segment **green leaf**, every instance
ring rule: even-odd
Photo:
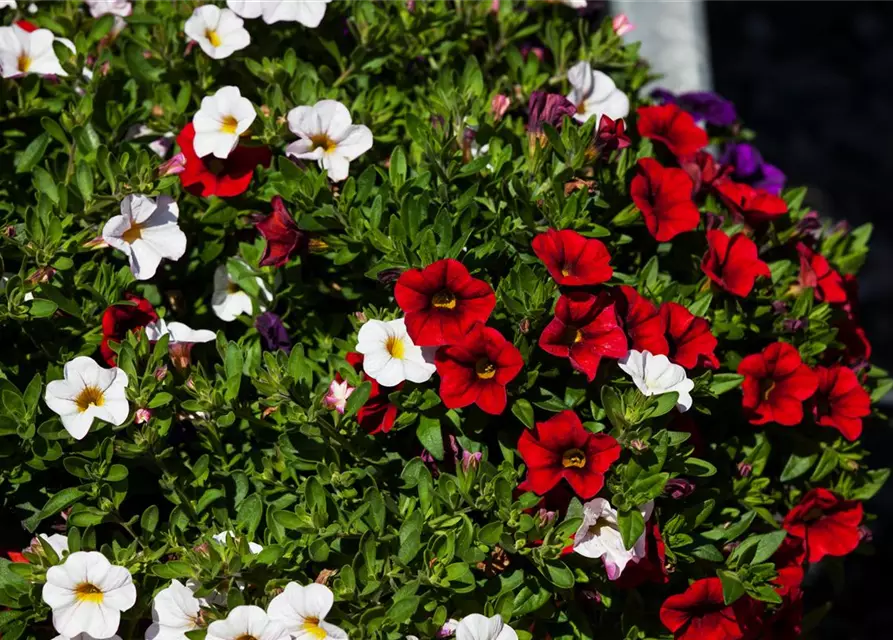
[[[85,163],[78,163],[76,171],[76,182],[81,196],[85,202],[90,202],[93,198],[93,189],[94,185],[93,176],[93,172],[89,165]]]
[[[368,381],[363,381],[351,394],[348,398],[345,407],[344,416],[353,416],[365,405],[371,393],[371,383]]]
[[[624,546],[627,550],[632,549],[636,542],[645,530],[645,524],[643,514],[638,509],[618,511],[617,522],[621,535]]]
[[[263,503],[259,495],[253,494],[242,501],[237,510],[237,515],[236,519],[249,536],[253,536],[262,519],[263,511]]]
[[[743,381],[744,376],[732,373],[720,373],[714,374],[710,386],[710,392],[717,396],[739,387]]]
[[[420,596],[410,596],[398,600],[391,605],[386,614],[387,619],[398,624],[402,624],[411,618],[415,613],[421,600]]]
[[[50,135],[47,133],[42,133],[33,139],[23,152],[16,156],[15,163],[16,173],[26,173],[31,171],[40,161],[43,157],[45,153],[50,140]]]
[[[414,512],[405,520],[400,528],[399,537],[400,544],[397,552],[397,556],[400,561],[405,564],[409,564],[421,548],[421,532],[423,524],[421,512]]]
[[[140,519],[140,527],[144,533],[151,533],[155,530],[159,521],[159,508],[155,505],[150,505],[143,513]]]
[[[500,522],[493,522],[482,527],[478,533],[478,538],[482,544],[490,546],[495,545],[501,538],[503,531],[503,524]]]
[[[68,146],[70,143],[62,127],[54,120],[45,116],[41,118],[41,124],[46,132],[53,138],[65,146]]]
[[[445,454],[441,429],[441,425],[439,421],[425,416],[421,416],[416,432],[418,439],[424,448],[437,460],[443,460]]]
[[[788,482],[801,476],[808,472],[817,459],[818,455],[814,453],[802,456],[795,452],[791,454],[779,478],[781,482]]]
[[[125,46],[124,56],[130,75],[140,83],[147,84],[156,83],[164,73],[164,68],[157,68],[150,64],[143,54],[143,48],[133,42]]]
[[[41,521],[46,518],[55,515],[76,502],[84,495],[84,490],[79,487],[70,487],[62,490],[52,496],[40,511],[23,521],[23,524],[29,532],[34,532]]]
[[[724,570],[718,570],[717,574],[721,581],[723,592],[723,596],[725,604],[729,605],[745,594],[745,588],[743,583],[736,573]]]
[[[782,544],[787,534],[786,530],[777,531],[765,534],[759,537],[759,541],[757,547],[752,563],[757,564],[769,560],[772,556]]]
[[[839,459],[839,454],[833,449],[829,447],[824,449],[819,461],[810,477],[810,482],[819,482],[838,467]]]
[[[550,562],[545,565],[545,571],[548,578],[555,586],[561,589],[571,589],[574,585],[575,581],[573,572],[564,564],[559,562]]]
[[[535,423],[534,412],[533,408],[530,402],[524,399],[517,399],[512,406],[512,412],[524,426],[530,429],[534,428]]]

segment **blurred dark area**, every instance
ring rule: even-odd
[[[791,184],[809,186],[808,202],[823,215],[855,226],[870,221],[874,226],[869,259],[859,277],[864,327],[873,346],[872,361],[889,370],[893,364],[893,332],[887,312],[893,307],[893,218],[889,193],[893,179],[893,59],[893,2],[706,2],[715,91],[734,102],[745,125],[759,133],[755,142],[767,161],[783,169]],[[834,607],[814,637],[856,640],[893,637],[893,607],[889,607],[889,577],[893,571],[893,486],[889,483],[867,506],[879,518],[870,524],[875,555],[852,555],[842,564],[847,584],[841,594],[832,592],[834,570],[810,576],[814,588],[808,608],[833,599]],[[865,429],[863,442],[872,452],[871,467],[893,467],[893,432],[889,425],[875,424]],[[889,396],[885,408],[888,414],[892,408]]]

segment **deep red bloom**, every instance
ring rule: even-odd
[[[686,157],[692,155],[709,144],[709,139],[705,131],[697,125],[692,116],[673,103],[660,106],[641,107],[637,109],[638,118],[637,126],[640,134],[650,139],[661,142],[677,157]]]
[[[714,352],[718,342],[712,333],[708,321],[694,315],[684,307],[674,302],[667,302],[661,305],[660,314],[664,322],[669,349],[668,356],[672,361],[688,369],[700,366],[715,369],[719,367],[719,362]]]
[[[594,434],[584,428],[578,416],[572,410],[565,410],[546,421],[536,424],[535,432],[528,430],[523,431],[518,444],[518,450],[527,467],[527,476],[520,486],[521,490],[534,492],[541,495],[551,490],[563,477],[580,498],[589,499],[595,496],[604,485],[604,474],[619,457],[621,448],[614,438],[605,434]]]
[[[22,552],[18,551],[6,551],[5,554],[11,562],[18,563],[28,563],[27,559]]]
[[[863,515],[862,505],[859,501],[843,500],[827,489],[817,488],[811,490],[802,497],[801,502],[788,513],[784,520],[783,526],[790,534],[805,541],[808,562],[817,562],[827,555],[834,556],[843,556],[854,550],[858,545],[861,538],[859,528]]]
[[[652,158],[643,158],[638,161],[637,172],[631,183],[630,194],[635,205],[642,213],[646,226],[653,237],[660,242],[667,242],[680,233],[695,229],[700,221],[700,215],[698,209],[691,199],[693,185],[690,177],[680,168],[665,168]]]
[[[849,301],[844,281],[840,274],[832,268],[825,257],[813,251],[803,243],[798,243],[797,248],[800,260],[800,286],[813,288],[817,300],[835,304],[841,304]]]
[[[730,237],[719,229],[706,231],[708,249],[701,261],[701,269],[708,277],[729,293],[742,297],[747,297],[753,288],[757,276],[770,277],[771,273],[767,264],[759,259],[756,244],[742,232]]]
[[[737,372],[745,377],[742,386],[744,412],[751,423],[757,425],[773,422],[787,426],[795,426],[803,420],[803,402],[812,396],[818,386],[818,378],[808,366],[804,364],[797,349],[788,343],[777,342],[767,346],[761,353],[750,355],[741,360]]]
[[[631,146],[631,141],[625,132],[625,124],[624,119],[620,118],[614,120],[603,113],[598,123],[598,129],[595,135],[595,141],[596,149],[601,153],[609,153],[615,150],[619,150]]]
[[[776,586],[776,590],[779,595],[784,596],[793,590],[799,589],[804,577],[803,565],[806,558],[806,550],[803,540],[795,536],[788,534],[780,546],[773,555],[772,559],[778,575],[773,581]]]
[[[147,300],[135,294],[127,293],[124,297],[129,301],[135,303],[131,305],[123,304],[110,305],[104,312],[102,318],[102,340],[100,346],[100,351],[103,358],[109,366],[115,366],[117,355],[110,347],[110,343],[119,343],[125,338],[128,332],[137,331],[159,318],[152,304]]]
[[[749,635],[749,630],[757,621],[758,606],[746,595],[741,597],[730,605],[724,603],[722,588],[719,578],[706,578],[695,581],[682,593],[671,596],[665,600],[660,610],[660,618],[665,627],[672,631],[676,640],[738,640]]]
[[[764,621],[759,630],[759,640],[796,640],[801,638],[803,614],[802,592],[798,587],[790,591],[784,598],[782,604]]]
[[[732,169],[721,166],[709,152],[701,150],[692,156],[679,159],[680,165],[686,172],[693,182],[693,193],[699,193],[702,189],[706,189],[712,187],[713,183],[726,175]]]
[[[268,147],[238,145],[226,159],[218,159],[213,156],[199,158],[194,151],[193,144],[195,133],[193,123],[188,123],[177,137],[177,143],[185,157],[185,168],[179,175],[183,186],[192,194],[204,197],[214,196],[225,197],[237,196],[245,192],[249,185],[255,169],[258,165],[269,166],[273,154]]]
[[[263,218],[254,225],[267,242],[259,264],[261,266],[281,266],[287,263],[292,253],[306,242],[306,234],[300,230],[292,217],[286,209],[284,202],[280,196],[274,196],[271,202],[273,210],[271,214]]]
[[[544,263],[553,279],[560,285],[580,286],[600,284],[610,279],[613,274],[613,270],[609,263],[611,256],[603,243],[599,240],[586,238],[577,232],[569,229],[558,231],[552,229],[538,235],[532,240],[532,248],[539,259]]]
[[[814,370],[818,378],[818,388],[811,402],[813,414],[817,424],[837,429],[847,439],[854,442],[862,433],[862,419],[871,413],[870,406],[871,402],[869,394],[862,387],[856,374],[849,368],[837,365],[829,368],[818,366]]]
[[[614,304],[605,292],[597,296],[585,293],[574,292],[560,296],[557,303],[553,320],[544,329],[540,337],[539,343],[542,349],[555,356],[569,358],[572,366],[577,370],[585,374],[590,381],[594,379],[601,357],[621,358],[628,352],[626,336],[618,323]]]
[[[736,216],[745,220],[749,225],[754,226],[764,223],[784,214],[788,211],[787,205],[783,199],[764,190],[755,188],[749,185],[734,182],[728,178],[724,178],[715,182],[713,186],[727,208]]]
[[[447,408],[460,408],[475,404],[485,412],[495,415],[502,414],[507,403],[506,386],[523,368],[523,359],[519,351],[495,329],[487,327],[481,323],[476,323],[458,343],[441,347],[437,352],[435,360],[437,371],[441,379],[440,396]]]
[[[843,358],[845,363],[852,365],[859,365],[866,362],[870,359],[872,351],[871,345],[864,330],[855,320],[849,319],[845,319],[840,321],[835,325],[838,331],[836,339],[843,344],[844,350],[842,354],[837,353],[833,354],[835,358],[839,356]]]
[[[541,91],[534,91],[530,97],[528,107],[529,114],[528,118],[527,131],[536,134],[542,134],[544,122],[558,128],[563,122],[564,116],[573,116],[577,110],[576,106],[560,94],[549,93]]]
[[[613,583],[616,587],[624,589],[635,588],[646,583],[665,584],[670,581],[666,566],[666,557],[665,544],[660,533],[659,526],[654,518],[646,524],[646,556],[637,561],[633,560],[625,568],[622,573]]]
[[[621,285],[611,289],[617,315],[622,324],[629,341],[629,348],[641,351],[648,351],[653,354],[664,355],[669,354],[669,347],[665,333],[666,331],[664,321],[654,303],[638,293],[636,289],[627,285]]]
[[[473,325],[478,322],[486,322],[495,307],[496,301],[495,294],[487,282],[472,277],[464,265],[453,259],[442,259],[421,270],[413,268],[402,273],[396,284],[394,293],[397,303],[404,312],[407,331],[416,346],[436,346],[461,342]]]
[[[346,360],[356,371],[361,373],[362,380],[370,382],[371,386],[371,391],[366,403],[357,411],[357,420],[361,428],[372,435],[380,433],[388,433],[393,426],[399,409],[389,401],[388,394],[403,388],[403,382],[394,388],[390,388],[383,392],[381,387],[374,379],[370,378],[363,373],[363,355],[352,351],[346,355]],[[336,381],[342,382],[341,376],[336,374]]]

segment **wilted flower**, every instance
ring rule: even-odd
[[[265,348],[270,351],[282,350],[289,354],[291,347],[291,341],[287,332],[279,316],[271,312],[266,312],[259,315],[255,321],[255,327],[261,337]]]
[[[510,98],[503,94],[496,94],[491,100],[490,112],[496,122],[497,121],[501,120],[510,106],[511,102]]]
[[[172,175],[177,175],[183,172],[186,166],[186,158],[183,152],[179,152],[170,159],[159,166],[157,171],[160,178],[161,177]]]
[[[674,499],[682,499],[692,494],[695,489],[695,485],[691,482],[683,478],[672,478],[667,481],[664,487],[664,492]]]

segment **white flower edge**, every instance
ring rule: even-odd
[[[49,382],[46,387],[44,399],[48,407],[59,415],[64,428],[75,440],[81,440],[87,435],[94,419],[99,419],[117,426],[125,422],[129,414],[129,404],[126,397],[128,378],[125,372],[117,367],[109,369],[102,367],[89,357],[79,356],[65,364],[63,371],[63,379]]]
[[[418,383],[423,383],[430,379],[437,369],[432,360],[421,347],[414,345],[406,330],[404,319],[400,318],[392,321],[368,320],[359,330],[356,351],[364,355],[363,368],[366,374],[385,387],[394,387],[406,380]]]
[[[455,636],[457,640],[517,640],[517,634],[511,627],[504,623],[500,615],[489,617],[479,614],[469,614],[460,620],[456,628]]]
[[[681,412],[688,411],[692,405],[692,399],[690,393],[694,387],[694,382],[687,377],[686,370],[679,365],[673,363],[664,355],[654,355],[647,351],[630,350],[626,356],[618,361],[619,367],[630,376],[636,386],[643,395],[650,396],[673,392],[678,394],[676,408]]]
[[[294,638],[324,638],[334,640],[347,640],[348,636],[342,629],[325,621],[334,603],[334,595],[329,588],[321,584],[312,583],[305,586],[290,581],[283,591],[272,600],[267,608],[270,618],[282,624]]]
[[[573,114],[574,119],[580,122],[584,122],[595,116],[606,115],[614,120],[628,116],[630,103],[628,96],[618,89],[612,78],[603,72],[593,69],[587,61],[580,61],[568,70],[567,78],[572,89],[566,98],[577,107],[577,113]]]
[[[582,556],[595,559],[602,558],[609,580],[616,580],[622,573],[630,561],[636,562],[646,555],[646,533],[642,533],[631,549],[625,549],[617,520],[618,512],[605,498],[595,498],[583,505],[583,520],[574,537],[573,551]],[[650,519],[654,505],[653,500],[639,507],[645,522]]]

